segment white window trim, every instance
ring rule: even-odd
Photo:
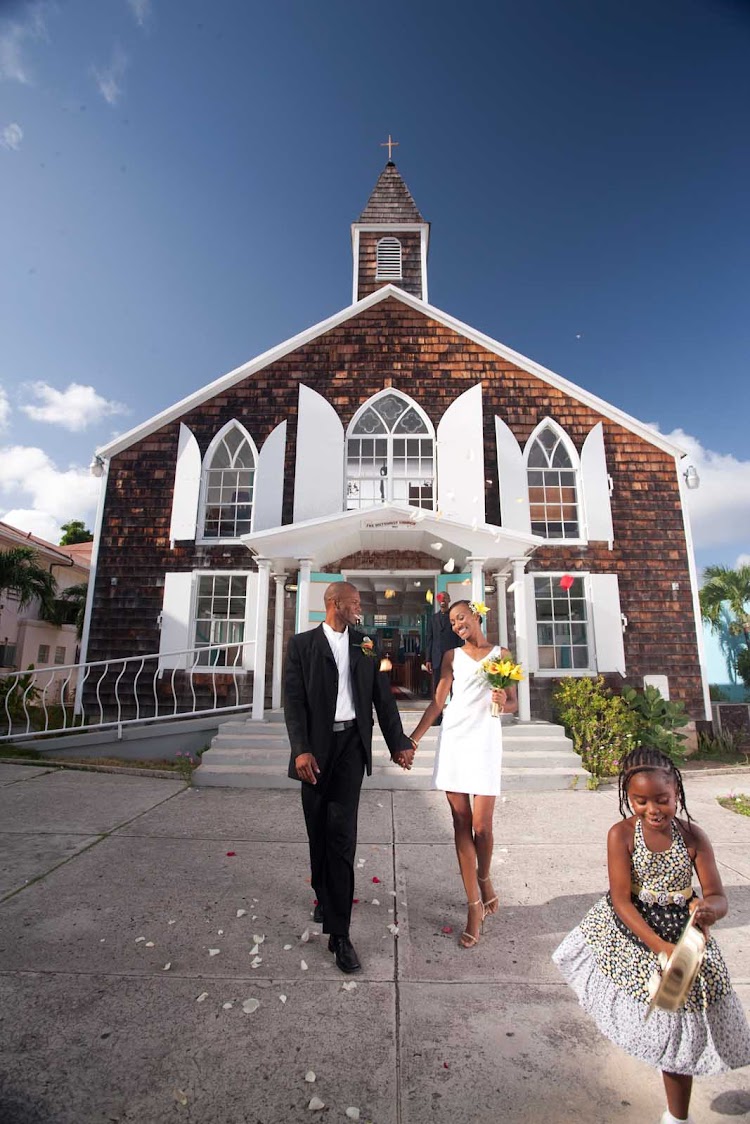
[[[354,429],[361,415],[375,402],[379,399],[389,395],[394,395],[400,398],[416,411],[422,419],[427,427],[427,433],[419,434],[402,434],[394,435],[392,429],[385,434],[372,434],[372,439],[385,436],[392,444],[394,437],[429,437],[433,443],[433,511],[437,509],[437,440],[435,428],[422,407],[410,396],[394,387],[386,387],[369,398],[358,408],[345,432],[344,439],[344,471],[343,494],[343,511],[348,510],[347,505],[348,500],[347,491],[349,480],[347,467],[348,463],[348,442],[350,438],[358,438],[365,435],[354,434]],[[386,498],[386,503],[392,502]]]
[[[561,439],[571,459],[571,466],[575,473],[577,515],[579,530],[583,530],[586,524],[583,506],[584,501],[580,460],[578,453],[571,439],[563,427],[551,417],[545,417],[538,424],[529,436],[523,451],[523,459],[526,482],[526,494],[528,502],[529,495],[528,474],[529,470],[528,459],[536,439],[545,428],[551,428]],[[545,538],[544,541],[547,546],[563,545],[568,546],[583,546],[588,545],[588,538],[580,535],[574,538]]]
[[[577,678],[597,676],[593,613],[593,605],[589,579],[590,571],[575,571],[574,577],[583,579],[587,617],[586,621],[589,664],[587,668],[539,668],[537,619],[536,614],[536,596],[533,601],[535,628],[533,640],[536,656],[537,667],[533,673],[535,678]],[[545,577],[557,579],[571,572],[569,570],[551,571],[529,571],[531,579]]]
[[[251,511],[251,523],[250,532],[254,531],[255,513],[255,489],[257,481],[259,453],[253,438],[242,423],[234,419],[226,423],[214,436],[203,459],[201,470],[201,479],[198,512],[198,522],[196,540],[197,545],[242,545],[241,537],[206,537],[204,533],[206,501],[206,494],[208,474],[215,450],[226,433],[234,428],[239,429],[243,436],[248,442],[252,450],[254,459],[253,496]]]
[[[403,280],[403,246],[400,240],[392,235],[385,235],[376,241],[376,280],[397,281]],[[397,275],[391,272],[385,273],[380,273],[380,248],[382,243],[386,241],[390,243],[396,243],[398,247],[399,270]]]
[[[251,610],[250,599],[252,592],[249,588],[250,580],[258,571],[240,569],[236,570],[212,569],[192,570],[189,624],[188,634],[190,638],[189,648],[198,651],[197,636],[197,603],[200,578],[220,576],[245,578],[245,616],[244,620],[245,632],[243,640],[243,655],[242,662],[236,666],[215,666],[195,664],[191,669],[194,674],[232,674],[251,670],[247,663],[249,646],[254,644],[254,637],[249,636],[250,614]],[[209,643],[200,647],[212,647]]]

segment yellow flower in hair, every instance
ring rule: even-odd
[[[487,615],[490,610],[488,606],[482,601],[470,601],[469,604],[471,611],[483,617]]]

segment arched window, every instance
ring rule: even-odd
[[[434,509],[434,430],[423,411],[405,395],[388,389],[368,401],[354,417],[347,434],[347,462],[346,509],[350,510],[392,501],[430,510]]]
[[[529,440],[526,453],[531,529],[533,533],[548,539],[577,539],[580,535],[580,526],[577,479],[577,465],[574,461],[575,454],[562,430],[554,422],[548,421],[542,424]]]
[[[251,531],[254,484],[257,455],[253,441],[241,425],[231,421],[214,438],[205,456],[202,483],[203,493],[203,538],[207,540],[232,540]]]
[[[394,237],[383,237],[377,242],[376,257],[376,280],[402,280],[402,247],[400,241]]]

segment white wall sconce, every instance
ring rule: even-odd
[[[697,489],[700,485],[700,478],[696,468],[690,464],[683,474],[688,489],[693,490]]]

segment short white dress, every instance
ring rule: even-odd
[[[453,664],[453,694],[445,709],[439,732],[432,787],[441,790],[479,795],[498,796],[501,790],[502,752],[502,723],[500,718],[491,716],[491,690],[484,679],[478,674],[481,661],[474,661],[461,647],[454,649]],[[484,659],[499,655],[502,649],[496,645]]]

